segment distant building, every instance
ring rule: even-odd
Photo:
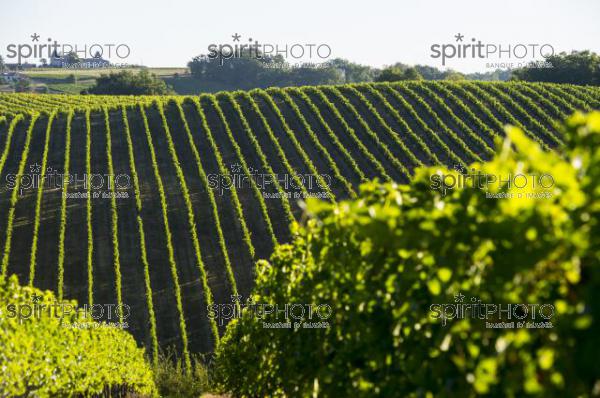
[[[6,63],[5,65],[7,69],[15,71],[17,70],[21,70],[32,69],[38,67],[34,64],[30,63],[24,63],[20,64],[16,63]]]
[[[75,63],[69,62],[64,55],[60,55],[55,51],[52,55],[49,62],[48,66],[56,68],[72,67],[93,69],[94,68],[105,68],[110,66],[110,62],[102,58],[98,52],[93,58],[84,58]]]
[[[0,79],[1,79],[7,83],[11,84],[16,82],[25,78],[26,77],[21,74],[16,72],[8,72],[4,73],[0,73]]]

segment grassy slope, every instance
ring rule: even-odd
[[[111,72],[118,72],[123,69],[116,68],[98,69],[73,69],[73,70],[58,68],[41,68],[22,72],[31,78],[34,86],[40,85],[44,85],[48,87],[50,93],[78,94],[83,90],[90,87],[95,84],[95,79],[102,74],[107,74]],[[233,90],[237,88],[251,89],[257,86],[249,85],[243,86],[214,82],[216,83],[204,82],[196,79],[190,75],[188,68],[167,67],[162,68],[148,68],[149,72],[157,75],[173,88],[176,94],[181,95],[195,95],[201,93],[214,93],[225,90]],[[77,77],[77,83],[69,82],[69,76],[72,74]],[[136,73],[141,69],[137,68],[129,68],[128,70]]]
[[[134,186],[124,191],[130,197],[116,200],[117,218],[111,217],[111,199],[93,198],[91,217],[88,221],[87,200],[68,198],[64,247],[64,295],[84,303],[88,301],[87,224],[91,222],[93,302],[113,303],[117,300],[114,234],[116,226],[123,301],[131,306],[130,328],[135,337],[150,348],[153,343],[148,321],[156,316],[158,344],[196,352],[209,351],[214,343],[206,308],[205,285],[216,303],[229,303],[234,287],[245,297],[252,287],[253,266],[255,259],[268,257],[275,241],[284,242],[289,239],[288,208],[297,219],[302,211],[294,194],[322,192],[316,185],[294,186],[289,173],[312,174],[316,171],[331,177],[331,190],[338,199],[349,197],[363,180],[373,178],[401,180],[418,165],[443,162],[451,167],[488,157],[495,136],[503,134],[501,126],[507,123],[519,124],[550,149],[560,141],[550,122],[578,108],[587,109],[600,107],[600,90],[580,87],[528,84],[421,83],[362,85],[333,89],[329,87],[242,92],[212,96],[166,98],[163,111],[171,136],[166,135],[159,106],[149,104],[141,114],[137,98],[121,98],[0,95],[0,113],[9,115],[8,122],[0,122],[0,156],[6,152],[6,162],[0,173],[0,181],[18,170],[29,120],[18,122],[6,151],[10,112],[83,104],[87,101],[105,101],[109,109],[110,147],[115,173],[132,175],[131,154],[139,177],[140,206],[136,206]],[[43,190],[34,286],[57,290],[61,196],[58,190]],[[25,189],[15,204],[14,242],[8,255],[8,273],[16,273],[23,284],[28,282],[37,189]],[[108,169],[106,120],[100,109],[90,112],[91,172],[104,175]],[[81,178],[85,172],[87,135],[84,111],[77,111],[71,123],[70,170]],[[260,191],[247,180],[236,189],[214,190],[211,198],[201,172],[210,180],[219,175],[278,174],[279,179]],[[52,125],[47,158],[48,166],[61,172],[65,163],[65,136],[67,117],[61,113]],[[43,158],[47,115],[36,121],[24,173]],[[5,231],[10,206],[11,193],[4,184],[0,188],[0,231]],[[130,152],[120,103],[126,104],[131,143]],[[80,181],[69,184],[68,193],[86,192]],[[145,252],[141,251],[138,215],[143,221]],[[224,240],[234,280],[230,277],[220,238]],[[292,199],[272,198],[283,191],[292,193]],[[5,234],[0,232],[0,248],[5,248]],[[190,231],[190,223],[195,223],[196,238]],[[152,300],[146,299],[146,291],[152,290]],[[173,101],[180,101],[181,109]]]
[[[119,68],[93,69],[72,69],[72,70],[60,68],[37,68],[39,69],[24,71],[23,73],[32,79],[34,84],[44,84],[49,88],[51,93],[79,94],[83,90],[91,86],[95,83],[95,79],[102,74],[106,74],[123,70]],[[172,80],[179,80],[172,77],[176,73],[182,75],[187,73],[187,68],[148,68],[149,72],[157,75],[164,79],[168,82]],[[68,81],[70,75],[75,75],[77,79],[77,83],[72,83]],[[137,68],[126,69],[136,73],[141,69]],[[180,92],[185,94],[185,91]]]

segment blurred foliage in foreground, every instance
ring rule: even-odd
[[[51,312],[45,309],[58,303],[50,291],[43,292],[35,288],[19,286],[16,275],[9,278],[0,277],[0,396],[27,396],[44,397],[89,396],[93,394],[120,396],[138,394],[144,396],[154,396],[156,391],[150,366],[146,361],[143,349],[138,348],[134,338],[123,330],[108,326],[94,327],[95,323],[81,312],[71,311],[66,305],[76,306],[76,301],[65,301],[63,306]]]
[[[215,371],[220,388],[237,396],[317,396],[336,397],[407,396],[411,397],[488,395],[502,397],[533,395],[548,397],[589,396],[600,394],[600,231],[600,113],[574,115],[565,123],[562,153],[546,153],[516,128],[507,129],[508,139],[489,163],[472,165],[476,170],[498,174],[551,174],[554,179],[550,198],[490,199],[481,190],[468,185],[444,195],[431,187],[431,175],[454,172],[439,168],[420,169],[410,185],[364,184],[360,200],[334,204],[312,201],[307,204],[308,221],[305,226],[296,226],[294,244],[279,246],[269,262],[259,262],[256,288],[252,297],[254,303],[300,303],[329,304],[333,311],[328,329],[263,329],[263,321],[276,322],[274,314],[260,320],[245,309],[241,318],[231,322],[217,350]],[[432,304],[454,304],[460,296],[480,298],[483,303],[553,304],[552,328],[491,329],[483,319],[443,319],[433,317]],[[522,193],[519,189],[493,184],[488,191]],[[540,186],[525,191],[539,193]]]

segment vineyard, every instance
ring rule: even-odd
[[[0,94],[0,242],[2,275],[17,274],[20,283],[54,291],[58,298],[75,299],[82,304],[129,304],[128,329],[156,357],[159,347],[174,346],[189,364],[190,353],[211,351],[224,329],[223,321],[209,318],[207,305],[232,303],[232,296],[247,297],[253,285],[255,260],[269,257],[276,244],[290,241],[290,222],[302,219],[302,199],[311,196],[333,201],[356,197],[359,185],[369,180],[408,182],[416,166],[440,164],[459,169],[491,157],[496,138],[503,135],[504,124],[519,126],[527,135],[549,151],[563,143],[554,123],[577,110],[600,109],[600,88],[534,83],[473,83],[427,82],[423,83],[387,83],[258,90],[191,97],[143,97]]]

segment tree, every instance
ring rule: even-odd
[[[81,93],[85,94],[120,95],[164,95],[172,93],[172,89],[161,79],[154,74],[150,74],[146,69],[142,69],[136,74],[130,71],[112,72],[109,74],[103,74],[96,80],[96,84]]]
[[[415,67],[408,67],[404,69],[398,66],[394,66],[383,69],[379,75],[375,80],[378,82],[389,82],[405,80],[422,80],[423,78],[419,72]]]
[[[366,82],[373,81],[376,74],[376,69],[369,66],[362,65],[348,61],[345,59],[337,58],[327,62],[327,67],[337,69],[343,72],[345,83],[351,83]]]
[[[426,65],[416,65],[415,68],[423,78],[423,79],[428,80],[439,80],[443,79],[446,72],[443,71],[435,67],[430,66]]]
[[[464,80],[467,78],[462,73],[452,70],[450,70],[446,72],[444,76],[444,80],[456,81],[460,80]]]
[[[513,79],[518,80],[547,82],[560,83],[581,84],[600,85],[600,56],[594,52],[586,51],[574,51],[569,54],[564,52],[545,58],[549,65],[531,65],[531,67],[518,69],[513,72]]]
[[[70,52],[64,56],[64,63],[68,65],[71,65],[76,64],[80,62],[80,59],[76,52],[70,51],[72,52]]]
[[[408,68],[404,71],[404,79],[402,80],[423,80],[423,78],[416,68],[412,67]]]
[[[27,79],[18,79],[14,84],[15,93],[16,92],[27,92],[31,90],[31,85],[29,80]]]
[[[337,84],[345,82],[341,72],[337,69],[326,64],[321,67],[316,67],[309,65],[294,67],[290,67],[281,55],[273,56],[267,56],[263,54],[252,54],[244,53],[240,56],[234,57],[228,57],[215,53],[210,56],[202,55],[193,58],[188,64],[191,74],[195,80],[205,83],[210,86],[226,90],[264,88],[271,86],[293,86],[304,85]]]
[[[5,65],[3,57],[0,54],[0,72],[4,72],[6,69],[6,65]]]
[[[211,58],[208,56],[202,55],[195,58],[188,63],[192,76],[199,80],[209,82],[217,82],[225,85],[242,89],[256,87],[260,80],[272,80],[278,73],[273,70],[266,70],[267,64],[271,64],[279,61],[283,62],[283,59],[267,58],[259,59],[255,57],[247,55],[240,57],[220,60],[219,58]]]
[[[47,65],[47,59],[45,58],[41,58],[40,61],[42,67],[46,67]]]
[[[496,69],[496,70],[488,72],[482,73],[478,72],[467,74],[467,78],[472,80],[495,81],[506,81],[510,79],[513,72],[509,69],[504,70],[500,69]]]
[[[289,80],[291,84],[296,86],[309,85],[313,85],[334,84],[342,82],[343,79],[339,70],[332,68],[299,67],[301,68],[292,68],[286,76],[286,80]]]
[[[380,82],[386,82],[386,81],[390,82],[404,80],[404,72],[401,68],[397,67],[389,67],[382,70],[380,74],[376,77],[375,81]]]

